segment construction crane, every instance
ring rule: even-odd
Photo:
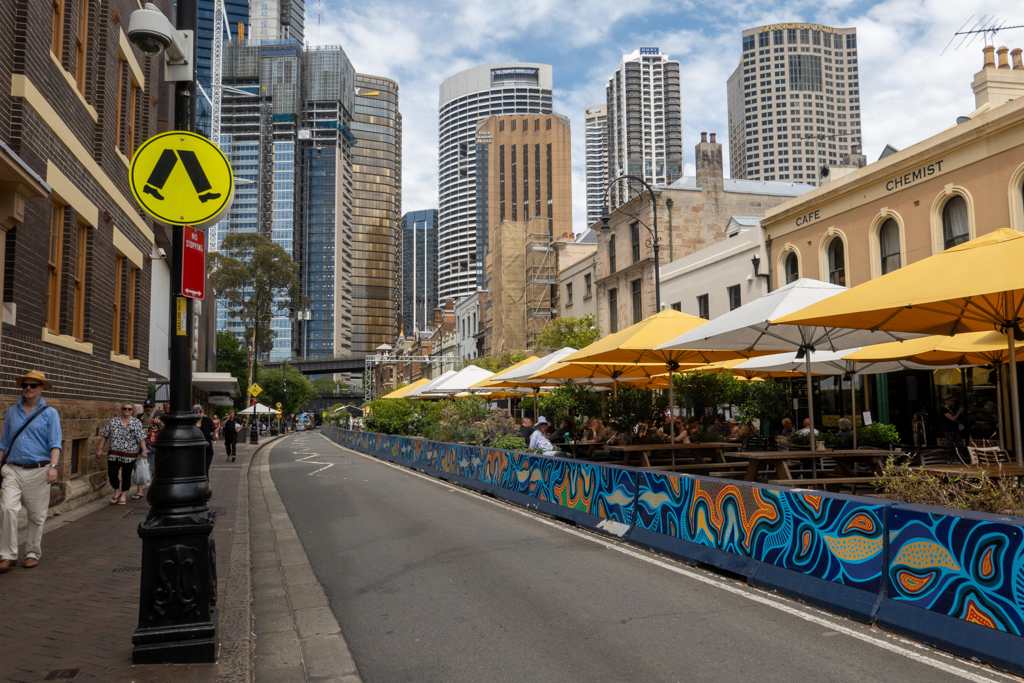
[[[222,99],[224,33],[226,33],[229,41],[231,37],[230,28],[225,11],[224,0],[215,0],[214,17],[214,30],[212,52],[212,63],[211,96],[212,94],[211,141],[216,145],[220,145]],[[219,30],[222,23],[224,31]]]

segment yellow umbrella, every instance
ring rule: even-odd
[[[391,399],[404,398],[407,394],[431,381],[432,378],[423,378],[413,383],[401,388],[381,397],[383,399]]]
[[[1015,339],[1023,339],[1021,311],[1024,299],[1024,234],[1005,227],[862,284],[791,314],[775,319],[772,323],[949,335],[986,331],[1012,332]],[[1017,464],[1024,464],[1016,372],[1010,372],[1014,436]],[[1007,342],[1007,359],[1013,367],[1016,361],[1016,344]]]
[[[636,386],[631,380],[646,380],[665,373],[665,366],[661,364],[617,363],[576,363],[563,362],[557,363],[534,375],[529,379],[534,380],[560,382],[567,384],[612,384],[617,396],[617,384],[621,381],[630,381],[631,385]],[[657,388],[665,388],[669,382],[655,383],[661,385]]]

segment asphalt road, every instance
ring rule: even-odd
[[[939,653],[871,628],[748,587],[740,581],[678,563],[447,484],[339,447],[316,433],[294,435],[275,444],[271,454],[271,473],[314,569],[327,594],[363,679],[370,683],[400,681],[742,681],[901,681],[925,683],[1020,680]]]

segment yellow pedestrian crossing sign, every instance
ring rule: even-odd
[[[262,388],[257,384],[254,383],[247,391],[255,398],[262,392]]]
[[[229,161],[219,148],[206,138],[188,131],[171,131],[149,138],[133,155],[130,170],[130,182],[133,195],[143,210],[158,220],[171,225],[187,225],[202,229],[215,224],[230,207],[234,192],[233,172]]]

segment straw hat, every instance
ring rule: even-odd
[[[15,378],[15,384],[19,389],[25,380],[39,382],[46,391],[52,389],[52,383],[46,379],[45,374],[36,370],[31,370],[24,375]]]

